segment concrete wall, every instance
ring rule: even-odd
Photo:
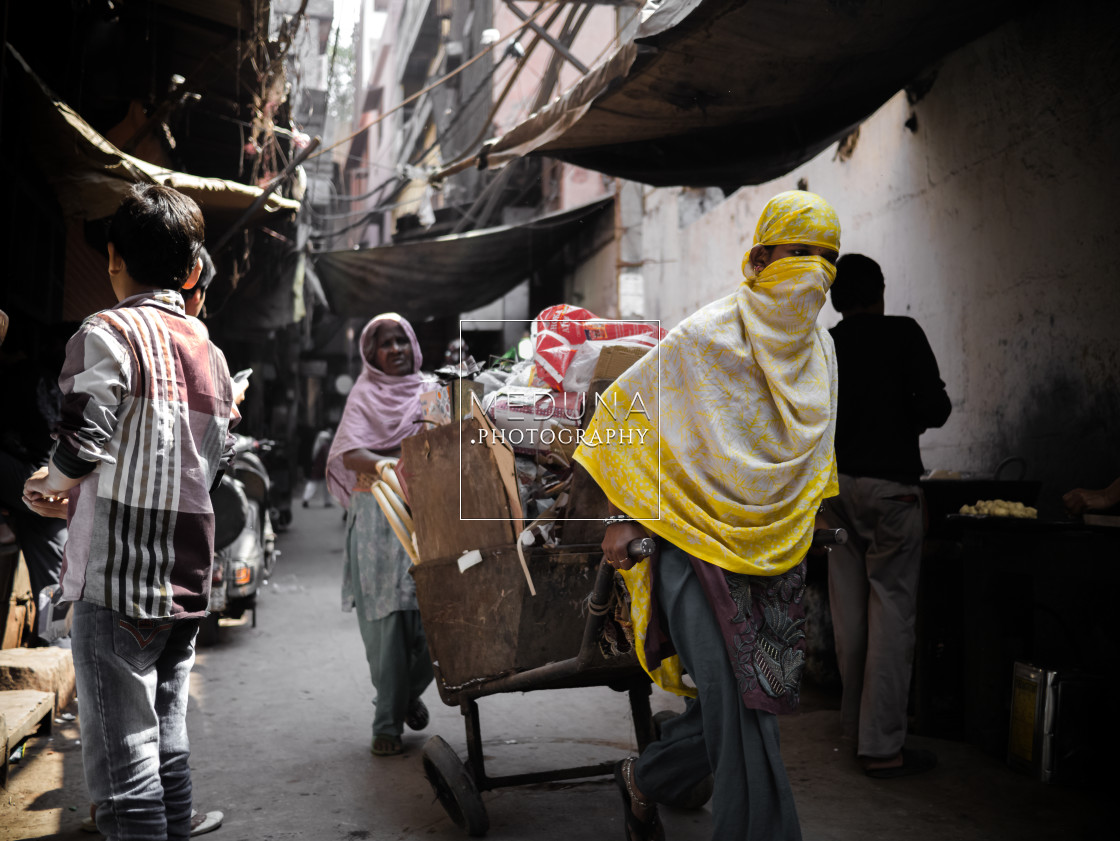
[[[912,107],[901,92],[864,123],[851,158],[839,161],[833,148],[776,182],[740,190],[718,204],[709,191],[645,189],[642,243],[649,313],[670,323],[737,286],[741,256],[749,245],[757,215],[771,194],[796,187],[799,178],[836,205],[844,227],[843,250],[866,253],[881,262],[887,278],[886,312],[914,316],[929,335],[955,408],[947,425],[922,437],[925,466],[990,473],[1004,456],[1022,455],[1030,462],[1030,478],[1045,479],[1042,506],[1056,508],[1058,492],[1073,485],[1102,486],[1120,473],[1120,279],[1117,266],[1120,124],[1120,58],[1114,48],[1120,17],[1113,4],[1071,3],[1058,15],[1035,9],[947,57],[929,93]],[[839,319],[829,306],[821,317],[829,326]]]
[[[573,269],[571,275],[565,279],[566,302],[583,307],[595,315],[601,317],[617,317],[617,288],[615,282],[618,254],[617,245],[614,241],[610,241]]]

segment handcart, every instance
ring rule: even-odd
[[[402,444],[404,470],[389,484],[408,484],[410,512],[388,518],[397,524],[404,539],[414,536],[412,573],[439,694],[446,705],[459,707],[465,720],[468,757],[465,762],[437,735],[423,749],[423,766],[438,799],[454,821],[471,836],[484,836],[490,825],[480,793],[502,787],[611,775],[613,763],[491,777],[486,772],[477,699],[500,693],[601,686],[628,693],[639,751],[655,740],[660,719],[650,715],[651,682],[619,627],[630,618],[625,603],[617,610],[615,570],[604,562],[592,528],[565,530],[568,544],[527,548],[517,543],[529,532],[513,525],[520,517],[512,451],[477,445],[489,422],[480,414],[409,437]],[[571,497],[597,527],[606,513],[606,499],[588,475],[575,470]],[[630,545],[632,558],[652,554],[654,541],[647,538]],[[382,509],[392,515],[392,497]],[[604,629],[610,629],[610,645],[604,639]]]
[[[455,559],[423,563],[413,568],[421,615],[430,648],[438,691],[445,704],[459,706],[466,722],[467,759],[464,763],[442,737],[432,736],[423,749],[423,766],[436,795],[452,819],[471,836],[484,836],[490,825],[480,792],[503,787],[599,776],[612,773],[612,763],[492,777],[486,774],[477,699],[498,693],[597,686],[628,692],[639,750],[656,737],[650,706],[651,682],[632,651],[614,656],[605,655],[599,639],[613,603],[614,570],[603,560],[598,546],[569,546],[525,552],[525,561],[538,595],[531,595],[515,545],[481,551],[482,561],[460,578]]]

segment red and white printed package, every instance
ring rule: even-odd
[[[562,391],[564,375],[580,345],[586,342],[628,338],[631,343],[643,343],[653,348],[667,333],[654,322],[630,322],[598,318],[584,308],[564,304],[546,308],[534,320],[531,333],[534,349],[534,386]]]

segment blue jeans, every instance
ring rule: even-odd
[[[189,839],[192,794],[186,717],[190,672],[195,659],[194,642],[200,620],[137,620],[103,607],[79,601],[74,608],[72,648],[77,685],[85,777],[89,795],[97,807],[96,818],[99,831],[111,841],[156,841]]]

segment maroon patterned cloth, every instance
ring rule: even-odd
[[[746,707],[778,714],[793,712],[798,709],[800,683],[805,661],[805,612],[802,604],[806,578],[806,561],[802,562],[783,574],[775,576],[757,576],[731,573],[691,556],[691,564],[704,589],[709,604],[716,615],[740,693]]]
[[[805,612],[802,604],[806,580],[806,560],[778,576],[756,576],[733,573],[688,555],[693,570],[701,584],[708,603],[717,619],[725,647],[745,707],[777,714],[795,712],[799,704],[800,683],[805,661]],[[646,638],[645,651],[647,663],[654,665],[676,652],[667,634],[662,628],[656,594],[658,552],[648,562],[654,564],[651,591],[651,617]]]

